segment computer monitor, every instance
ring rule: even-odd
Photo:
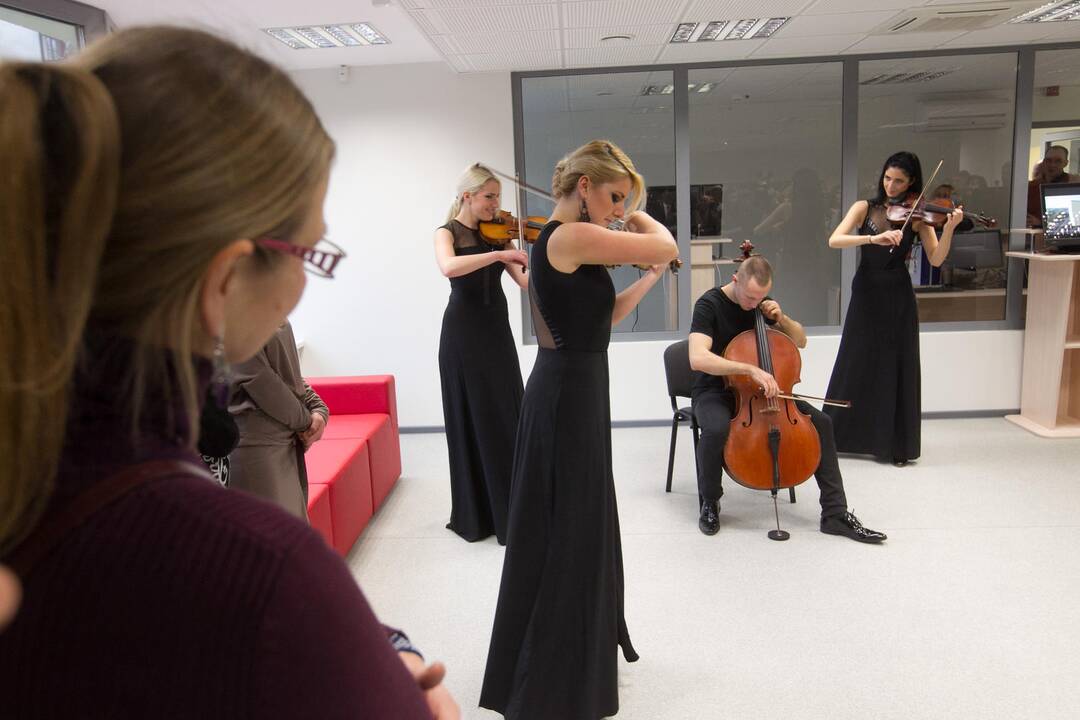
[[[1040,185],[1044,234],[1044,241],[1047,247],[1052,247],[1064,252],[1080,252],[1080,182],[1044,184]]]

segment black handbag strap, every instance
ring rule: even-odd
[[[96,513],[147,481],[169,477],[194,475],[204,477],[211,482],[215,480],[205,467],[181,460],[154,460],[133,465],[95,484],[75,497],[71,502],[46,517],[15,549],[3,562],[24,581],[38,562],[44,558],[74,531],[80,527]]]

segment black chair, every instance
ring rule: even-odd
[[[670,399],[673,415],[666,483],[666,492],[671,492],[672,479],[678,426],[684,422],[689,422],[692,433],[694,446],[695,468],[697,464],[697,449],[700,435],[700,431],[691,407],[679,408],[676,397],[690,398],[693,376],[689,361],[688,340],[682,340],[667,347],[664,352],[664,360],[667,388]]]
[[[690,422],[694,445],[695,470],[697,470],[698,462],[697,452],[700,435],[700,428],[691,407],[679,408],[676,397],[690,397],[693,380],[693,372],[690,366],[689,358],[688,339],[668,345],[664,352],[664,360],[667,388],[671,404],[673,415],[666,483],[666,492],[671,492],[673,469],[678,427],[683,422]],[[789,499],[792,504],[796,502],[795,490],[792,486],[789,490]]]

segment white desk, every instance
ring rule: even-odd
[[[1005,253],[1009,257],[1024,259],[1030,262],[1022,374],[1021,411],[1019,415],[1007,415],[1007,419],[1042,437],[1080,437],[1080,255],[1051,255],[1016,251]]]
[[[691,309],[702,294],[718,284],[717,267],[734,264],[734,260],[729,258],[715,258],[713,249],[716,245],[733,243],[733,239],[714,236],[701,236],[691,239],[691,252],[690,256],[691,274]]]

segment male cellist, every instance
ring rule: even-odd
[[[691,368],[696,371],[692,392],[692,407],[701,431],[698,453],[698,479],[700,506],[699,529],[706,535],[716,534],[719,529],[719,501],[723,491],[721,483],[724,451],[734,410],[734,397],[725,384],[724,375],[749,374],[763,390],[766,397],[775,397],[779,391],[775,378],[758,367],[725,359],[721,354],[735,336],[755,326],[754,311],[759,305],[767,323],[788,336],[801,349],[808,340],[801,324],[785,314],[778,303],[768,297],[773,281],[772,267],[764,257],[756,255],[743,260],[729,283],[705,292],[695,305],[689,339],[689,356]],[[799,400],[796,405],[809,416],[820,437],[821,459],[815,474],[820,489],[821,517],[820,529],[824,533],[844,536],[860,542],[879,543],[887,539],[885,534],[865,528],[848,508],[837,457],[831,422],[828,415]]]

